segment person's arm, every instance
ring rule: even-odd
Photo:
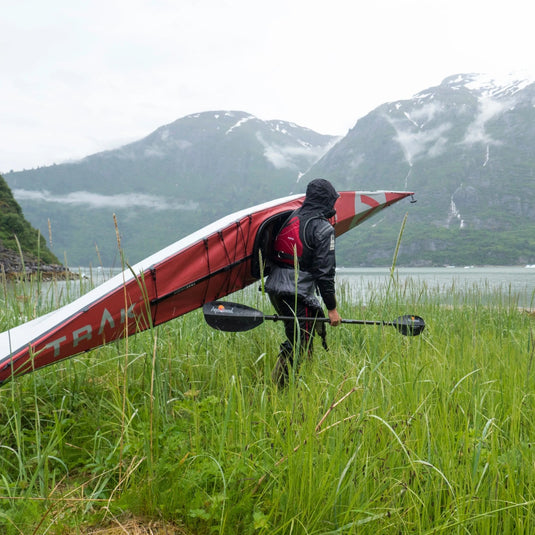
[[[335,291],[335,277],[336,269],[335,246],[335,239],[334,228],[327,221],[322,221],[315,232],[314,263],[313,272],[317,287],[324,302],[329,314],[330,324],[334,326],[339,325],[341,318],[337,310],[337,305]]]

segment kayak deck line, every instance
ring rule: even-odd
[[[162,302],[172,297],[180,294],[209,279],[213,276],[227,272],[232,270],[236,267],[252,259],[253,255],[249,255],[228,265],[210,273],[175,290],[165,295],[163,295],[150,301],[150,305],[157,305]]]

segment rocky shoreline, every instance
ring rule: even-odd
[[[6,248],[0,244],[0,276],[5,277],[10,280],[25,276],[26,277],[39,274],[43,280],[55,280],[75,279],[79,277],[77,274],[73,273],[60,264],[53,264],[51,265],[45,264],[25,253],[23,255],[23,259],[19,254],[12,250]]]

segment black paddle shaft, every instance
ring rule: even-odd
[[[207,303],[203,306],[203,312],[205,319],[210,326],[218,330],[232,332],[248,331],[262,324],[265,320],[278,321],[293,321],[308,320],[312,318],[305,318],[289,316],[265,315],[259,310],[237,303],[215,301]],[[406,336],[417,336],[425,329],[425,322],[421,317],[414,315],[399,316],[395,321],[372,320],[342,319],[340,323],[349,324],[394,326],[402,334]],[[314,320],[320,322],[329,322],[329,318],[319,317]]]

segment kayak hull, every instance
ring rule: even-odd
[[[154,254],[65,306],[0,334],[0,385],[14,376],[21,375],[168,321],[200,307],[205,303],[222,298],[255,282],[262,274],[262,246],[273,229],[265,225],[271,221],[280,223],[285,216],[302,204],[305,195],[295,195],[267,203],[229,215]],[[409,196],[412,192],[349,192],[341,192],[336,204],[337,213],[333,221],[336,235],[340,236],[381,210]]]

